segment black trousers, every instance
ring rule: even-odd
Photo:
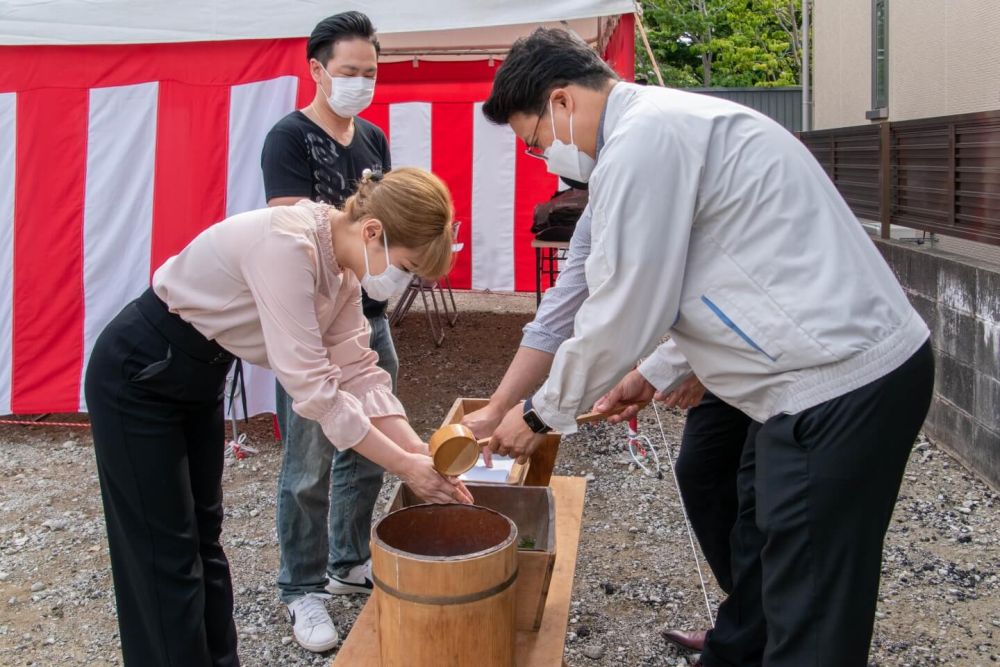
[[[769,667],[864,667],[867,663],[879,585],[883,543],[911,448],[926,415],[933,390],[934,361],[929,342],[900,367],[872,383],[797,414],[772,417],[746,442],[738,476],[739,512],[733,532],[733,591],[721,606],[701,659],[707,667],[765,665]]]
[[[707,391],[700,403],[688,410],[675,470],[683,501],[693,530],[706,559],[721,588],[728,594],[732,588],[730,534],[736,521],[738,506],[736,477],[744,444],[753,420]]]
[[[91,421],[107,528],[124,662],[127,667],[235,667],[239,665],[229,566],[219,541],[223,516],[221,479],[224,453],[223,394],[226,374],[233,357],[169,311],[150,290],[119,313],[97,339],[85,376],[85,393]]]

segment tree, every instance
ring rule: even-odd
[[[796,84],[801,66],[801,41],[800,28],[801,0],[644,0],[642,21],[648,33],[652,51],[663,72],[666,85],[678,87],[743,86],[779,86]],[[637,40],[637,63],[639,71],[652,77],[652,67],[641,40]]]

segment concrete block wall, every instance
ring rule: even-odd
[[[1000,266],[909,243],[876,239],[876,244],[896,274],[913,304],[930,328],[937,361],[935,395],[923,430],[937,444],[950,452],[995,489],[1000,489]]]

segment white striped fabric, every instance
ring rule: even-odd
[[[472,254],[472,289],[487,289],[495,291],[513,291],[515,286],[514,251],[514,215],[516,160],[516,138],[509,126],[494,125],[481,114],[482,103],[477,103],[474,110],[473,149],[471,250]]]
[[[229,141],[227,192],[227,216],[266,206],[264,188],[260,165],[260,157],[266,135],[276,122],[294,110],[298,81],[296,77],[281,77],[275,79],[232,87],[230,98]],[[247,396],[247,410],[251,415],[274,411],[275,377],[270,370],[244,363],[244,384]],[[236,399],[235,412],[237,417],[243,417],[242,404]]]
[[[231,87],[230,97],[229,138],[227,174],[227,197],[226,212],[227,216],[264,207],[266,203],[260,163],[264,140],[268,132],[278,120],[294,110],[298,79],[294,77],[281,77],[275,79]]]
[[[16,93],[0,94],[0,266],[8,269],[0,271],[0,416],[10,413],[12,371],[13,298],[14,204],[16,140]]]
[[[158,84],[154,82],[128,86],[94,89],[90,91],[83,231],[84,251],[83,279],[85,304],[83,349],[84,361],[82,370],[84,374],[94,342],[106,325],[128,301],[136,297],[149,285],[157,111]],[[81,377],[81,410],[85,410],[84,385]]]
[[[408,166],[431,170],[432,151],[432,105],[428,103],[400,103],[390,105],[390,127],[388,128],[392,166],[395,168]]]

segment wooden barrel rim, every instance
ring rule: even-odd
[[[431,605],[459,605],[483,600],[496,595],[507,589],[516,581],[519,571],[516,567],[508,579],[490,588],[478,592],[455,596],[427,596],[408,594],[388,585],[372,573],[372,579],[375,586],[387,594],[403,601]]]
[[[507,516],[494,510],[477,505],[462,505],[458,503],[451,503],[438,505],[433,503],[420,503],[422,504],[404,507],[388,514],[378,521],[371,529],[370,540],[381,550],[389,554],[407,559],[430,563],[444,563],[477,559],[503,551],[512,543],[516,541],[518,534],[516,524]],[[420,509],[458,504],[462,508],[473,508],[480,511],[484,511],[502,518],[506,522],[510,529],[508,536],[501,542],[482,550],[451,556],[429,556],[408,551],[387,543],[378,532],[382,522],[397,514],[409,510]]]

